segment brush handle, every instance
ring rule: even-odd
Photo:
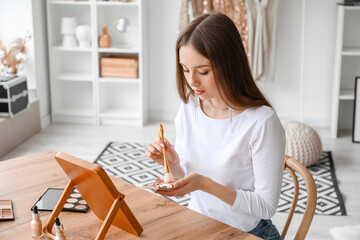
[[[170,173],[170,172],[167,161],[166,156],[165,147],[166,146],[162,147],[163,156],[164,160],[164,173]],[[159,136],[164,143],[164,132],[163,128],[161,124],[159,124],[158,129]]]

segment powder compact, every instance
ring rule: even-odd
[[[171,191],[174,189],[174,185],[170,183],[156,183],[158,184],[154,184],[142,186],[142,188],[153,190]]]
[[[0,200],[0,222],[3,221],[10,221],[14,220],[14,214],[13,210],[12,201],[10,200]]]
[[[61,196],[64,190],[65,189],[51,188],[50,188],[46,190],[46,191],[32,207],[31,210],[33,210],[34,206],[38,206],[38,210],[47,211],[52,211],[55,207]],[[79,192],[75,187],[72,191],[63,208],[62,211],[75,212],[81,212],[86,213],[89,208],[89,207]]]

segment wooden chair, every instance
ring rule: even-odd
[[[289,172],[294,182],[294,191],[293,202],[288,216],[284,227],[281,236],[284,240],[286,235],[294,213],[297,204],[299,193],[299,183],[296,174],[293,172],[295,171],[301,175],[305,182],[307,190],[307,203],[303,218],[297,231],[294,240],[303,240],[306,236],[309,229],[315,212],[317,201],[317,192],[315,182],[311,174],[307,168],[299,162],[293,158],[285,155],[285,159],[284,166],[285,170]]]

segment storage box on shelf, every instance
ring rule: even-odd
[[[48,0],[48,27],[50,55],[51,85],[51,91],[53,115],[53,122],[68,122],[102,124],[120,124],[143,125],[147,120],[146,93],[144,89],[146,88],[144,59],[146,55],[145,41],[143,33],[143,26],[145,21],[144,0],[124,1],[105,1],[91,0],[86,2],[82,1],[54,1]],[[73,47],[71,48],[63,47],[61,41],[61,17],[76,17],[79,25],[84,24],[91,26],[91,48],[86,48]],[[108,33],[112,39],[112,44],[110,48],[100,48],[98,41],[104,27],[108,27]],[[117,32],[115,23],[120,18],[126,18],[130,26],[126,32]],[[123,58],[131,57],[130,64],[118,61],[111,61],[108,57]]]
[[[122,57],[105,57],[101,58],[100,63],[100,76],[103,77],[124,78],[138,78],[138,61],[137,56],[126,56]]]
[[[336,43],[334,83],[331,124],[331,135],[335,138],[337,137],[339,129],[350,130],[352,127],[353,115],[354,95],[355,77],[360,75],[360,28],[357,26],[360,21],[360,6],[348,6],[338,5],[338,12],[337,35]]]

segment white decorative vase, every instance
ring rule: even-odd
[[[82,48],[89,48],[90,46],[90,41],[91,37],[90,26],[88,25],[79,25],[76,29],[76,30],[75,34],[77,39],[79,42],[79,47]]]
[[[64,17],[62,18],[61,27],[61,32],[63,35],[63,39],[62,46],[65,47],[77,47],[77,42],[75,38],[75,32],[77,25],[77,21],[76,17]]]
[[[65,47],[77,47],[77,45],[78,45],[74,35],[64,35],[63,37],[63,41],[62,46]]]

